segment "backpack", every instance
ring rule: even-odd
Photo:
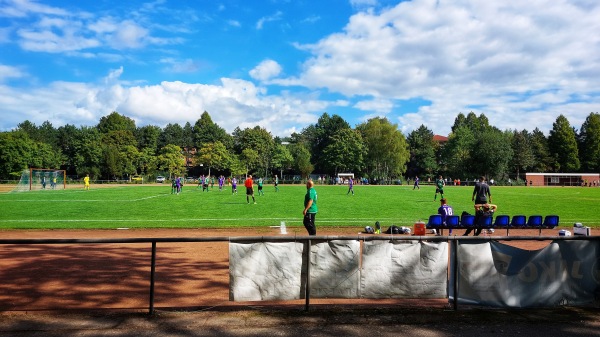
[[[410,232],[410,228],[404,227],[400,227],[395,225],[391,225],[385,232],[387,234],[409,234]]]

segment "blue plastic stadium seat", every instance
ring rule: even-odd
[[[474,225],[475,220],[475,216],[473,215],[465,215],[461,216],[461,227],[473,227]]]
[[[457,215],[446,216],[446,227],[449,228],[455,228],[459,226],[460,222],[460,217]]]
[[[441,228],[443,224],[442,220],[442,216],[438,214],[434,215],[430,215],[429,220],[426,226],[426,228],[433,229],[437,229]]]
[[[541,226],[551,229],[557,227],[559,223],[559,216],[557,215],[548,215],[544,217],[543,225]]]
[[[525,227],[527,223],[526,222],[526,216],[522,215],[516,215],[514,216],[513,216],[510,223],[510,227]]]
[[[504,228],[509,226],[510,224],[510,217],[507,215],[499,215],[495,217],[494,225],[492,226],[499,228],[499,227]]]
[[[477,227],[486,228],[491,228],[493,223],[493,218],[490,216],[482,216],[484,217],[480,217],[477,222]]]
[[[541,227],[543,222],[542,220],[542,216],[540,215],[532,215],[528,217],[526,226],[532,228],[537,228]]]

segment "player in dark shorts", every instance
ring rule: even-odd
[[[481,176],[479,180],[475,185],[472,196],[472,200],[477,204],[482,204],[491,203],[492,201],[491,193],[489,185],[485,181],[485,177]]]
[[[436,186],[436,191],[434,197],[434,202],[437,198],[437,194],[439,193],[440,194],[442,199],[444,198],[444,189],[445,183],[442,176],[441,174],[435,182]]]
[[[246,196],[248,205],[250,203],[249,201],[250,195],[252,198],[255,205],[256,203],[256,202],[253,191],[253,180],[251,175],[250,174],[246,180],[245,180],[244,184],[246,188]]]

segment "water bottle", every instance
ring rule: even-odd
[[[280,233],[283,234],[287,234],[286,227],[286,225],[284,221],[281,221],[280,224]]]

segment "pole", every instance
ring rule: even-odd
[[[454,239],[456,240],[453,240],[453,255],[452,253],[453,259],[453,287],[454,297],[453,308],[455,311],[458,310],[458,240]]]
[[[310,268],[311,262],[311,241],[309,238],[307,241],[307,255],[306,259],[307,261],[306,276],[305,303],[305,311],[309,311],[310,295],[310,274],[311,266]]]
[[[152,241],[151,267],[150,283],[150,287],[149,310],[149,314],[152,315],[154,314],[154,293],[155,283],[156,251],[156,241]]]

